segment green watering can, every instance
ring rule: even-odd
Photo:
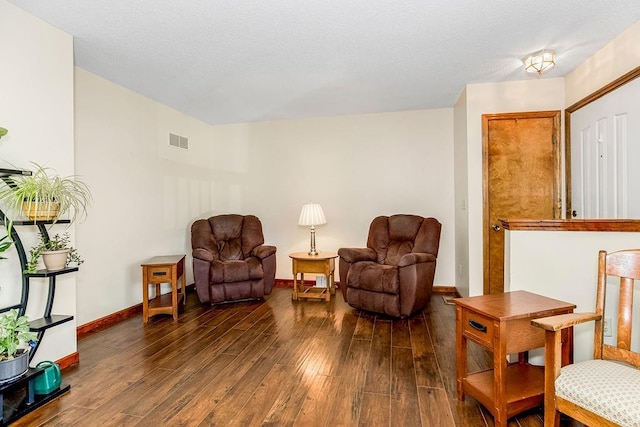
[[[36,368],[43,368],[43,372],[34,379],[34,388],[35,394],[42,395],[46,395],[59,388],[61,384],[61,372],[58,364],[51,361],[41,361],[36,366]]]

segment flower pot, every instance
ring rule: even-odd
[[[9,381],[20,376],[25,373],[28,369],[29,358],[28,357],[29,352],[26,350],[19,350],[16,354],[13,359],[4,360],[0,361],[0,383]]]
[[[41,252],[46,269],[50,271],[60,270],[66,267],[67,260],[68,254],[71,249],[64,249],[56,251],[45,251]]]
[[[30,221],[53,220],[58,217],[60,204],[57,202],[38,202],[31,200],[25,200],[22,204],[22,208],[25,215]]]

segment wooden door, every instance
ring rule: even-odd
[[[560,111],[547,111],[543,112],[482,115],[483,135],[483,157],[484,237],[484,294],[504,292],[504,233],[500,219],[546,219],[559,218],[561,210],[560,181]]]

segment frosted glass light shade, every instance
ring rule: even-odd
[[[312,226],[319,225],[327,223],[324,213],[320,204],[314,203],[313,202],[303,205],[301,213],[299,219],[299,225],[306,226]]]
[[[541,74],[546,71],[547,71],[555,66],[555,55],[554,51],[548,50],[544,50],[528,56],[523,60],[526,72]]]

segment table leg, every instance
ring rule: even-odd
[[[149,311],[149,306],[148,275],[147,267],[143,267],[143,323],[147,323],[149,318],[148,309]]]
[[[173,317],[174,321],[178,321],[178,306],[177,273],[177,269],[175,265],[171,270],[172,271],[171,276],[172,310]]]
[[[184,270],[184,265],[182,269],[181,284],[181,291],[183,299],[183,306],[186,306],[186,277]],[[184,263],[184,258],[182,262]]]
[[[494,322],[494,400],[494,423],[496,427],[507,427],[507,412],[506,389],[505,385],[506,381],[507,367],[506,339],[496,339],[496,335],[506,337],[506,322]]]
[[[523,364],[524,364],[528,363],[529,359],[529,352],[527,351],[523,352],[518,353],[518,363]]]
[[[297,274],[294,270],[294,280],[292,296],[292,300],[298,300],[298,289]]]
[[[327,287],[325,291],[325,301],[330,301],[331,293],[332,295],[331,289],[332,291],[330,277],[329,275],[326,275],[325,278],[326,285]]]
[[[335,295],[335,283],[334,270],[332,270],[330,274],[330,285],[331,283],[330,289],[330,293],[334,295]],[[329,276],[328,279],[329,281]]]
[[[457,376],[456,380],[457,388],[457,395],[459,400],[464,401],[465,399],[463,385],[463,379],[467,374],[467,341],[462,332],[463,331],[462,318],[462,309],[458,306],[456,306],[456,355],[457,353],[456,366]]]

